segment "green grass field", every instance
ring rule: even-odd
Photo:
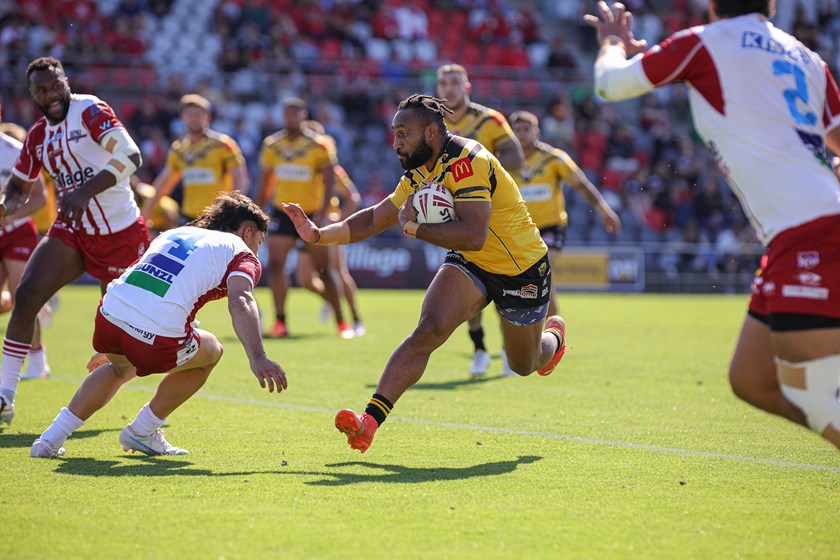
[[[751,408],[731,395],[726,380],[727,365],[746,305],[746,297],[683,296],[561,295],[561,309],[568,322],[570,351],[552,377],[504,378],[497,358],[486,381],[468,381],[470,344],[464,328],[433,356],[423,379],[400,400],[367,453],[352,452],[332,424],[335,411],[346,406],[362,410],[392,349],[410,332],[418,316],[423,292],[366,291],[360,294],[369,335],[347,342],[316,320],[320,302],[300,290],[291,292],[289,314],[294,339],[266,342],[267,352],[286,369],[290,389],[278,396],[261,390],[234,335],[224,301],[207,305],[198,318],[225,343],[226,353],[203,390],[167,420],[167,439],[191,452],[190,456],[150,458],[123,453],[117,440],[119,431],[150,397],[160,377],[133,381],[66,443],[67,455],[58,461],[29,459],[29,445],[69,400],[85,374],[97,295],[95,287],[71,287],[61,292],[61,306],[46,337],[53,378],[21,383],[13,425],[0,435],[3,558],[177,558],[181,559],[332,558],[673,558],[836,559],[840,548],[840,453],[816,435]],[[500,335],[489,312],[484,326],[497,357]],[[269,292],[257,291],[263,310],[271,309]]]

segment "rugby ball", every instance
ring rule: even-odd
[[[432,224],[448,222],[456,219],[454,208],[454,199],[451,193],[444,187],[436,183],[432,183],[418,190],[415,194],[413,202],[414,209],[417,215],[417,222],[421,224],[426,223]]]

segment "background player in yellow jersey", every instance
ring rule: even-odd
[[[453,111],[445,116],[447,128],[454,134],[476,140],[495,155],[505,169],[511,172],[521,167],[525,161],[521,145],[511,129],[504,115],[498,111],[470,101],[469,95],[472,88],[466,69],[459,64],[446,64],[437,69],[437,96],[445,100],[446,106]],[[469,334],[474,344],[474,354],[470,370],[470,375],[484,375],[487,371],[492,358],[485,348],[481,312],[468,321]]]
[[[326,224],[330,200],[335,190],[335,152],[326,137],[302,126],[308,115],[306,105],[301,99],[293,98],[285,101],[283,110],[284,128],[263,140],[260,156],[260,174],[257,204],[262,208],[269,200],[273,201],[268,236],[270,279],[275,305],[276,321],[268,336],[283,337],[288,335],[285,306],[288,289],[285,267],[289,253],[295,246],[299,237],[291,220],[281,209],[283,203],[297,203],[320,224]],[[305,243],[303,249],[307,251],[324,288],[322,296],[333,307],[340,337],[353,338],[353,327],[343,319],[336,280],[326,247]]]
[[[419,322],[407,339],[392,353],[373,395],[362,416],[346,409],[336,415],[336,427],[348,436],[350,446],[363,452],[368,448],[376,431],[401,395],[421,378],[433,351],[442,345],[457,327],[493,301],[502,318],[501,325],[511,367],[524,377],[536,370],[543,375],[551,374],[565,351],[565,325],[560,317],[546,317],[550,285],[550,268],[546,246],[530,218],[515,182],[491,153],[475,141],[451,134],[444,123],[445,106],[442,99],[414,94],[401,102],[391,124],[394,132],[393,148],[406,172],[391,196],[372,207],[361,210],[339,223],[318,228],[297,205],[283,205],[304,240],[322,245],[345,244],[363,240],[400,223],[405,234],[451,250],[425,294]],[[439,224],[418,224],[413,206],[414,192],[433,181],[453,193],[457,220]]]
[[[306,120],[302,125],[327,138],[336,157],[336,162],[333,168],[335,175],[335,194],[331,197],[327,215],[329,222],[336,222],[353,214],[361,204],[362,198],[355,185],[343,167],[337,161],[337,152],[334,139],[326,134],[322,124],[314,120]],[[344,298],[350,308],[355,336],[362,336],[366,334],[366,329],[361,318],[357,297],[358,288],[349,270],[346,259],[346,252],[343,246],[329,246],[328,250],[330,261],[339,291],[339,296]],[[316,273],[308,252],[303,251],[298,254],[297,277],[300,285],[320,295],[324,295],[324,284]],[[329,303],[325,301],[321,313],[321,321],[325,323],[329,320],[331,309]]]
[[[592,184],[568,154],[539,140],[540,131],[536,115],[526,111],[516,111],[510,117],[510,124],[521,144],[526,157],[525,165],[510,173],[518,186],[532,219],[540,231],[540,235],[548,247],[550,262],[554,264],[564,245],[568,220],[563,189],[565,182],[579,192],[600,216],[605,230],[611,233],[619,233],[621,226],[620,219],[607,203],[596,187]],[[556,315],[558,311],[552,288],[549,303],[548,315]],[[504,375],[513,375],[503,355]]]
[[[171,144],[164,168],[154,181],[153,185],[157,192],[141,211],[148,222],[162,197],[169,196],[180,181],[183,185],[181,212],[185,222],[200,216],[205,208],[210,205],[219,193],[235,190],[247,193],[249,179],[244,157],[237,143],[230,137],[209,128],[211,120],[211,106],[207,99],[197,94],[187,94],[180,99],[180,117],[186,128],[186,135]]]

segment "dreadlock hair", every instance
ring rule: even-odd
[[[28,64],[26,71],[26,76],[28,81],[33,72],[45,70],[54,70],[59,75],[64,76],[65,72],[61,62],[56,58],[49,56],[37,58]]]
[[[446,100],[427,95],[418,94],[414,94],[403,100],[398,106],[398,110],[402,110],[406,109],[411,110],[417,116],[422,117],[424,127],[431,123],[436,124],[439,131],[444,133],[447,129],[444,120],[445,114],[453,114],[454,112],[445,105]]]
[[[771,17],[770,8],[771,0],[717,0],[715,6],[715,10],[718,16],[723,17],[734,17],[751,13],[759,13],[767,17]]]
[[[254,223],[261,232],[266,233],[268,228],[269,218],[263,210],[246,195],[238,191],[234,191],[227,193],[220,193],[209,206],[205,208],[202,214],[186,225],[207,229],[232,233],[236,231],[242,226],[243,222],[250,221]]]

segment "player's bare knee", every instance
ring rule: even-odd
[[[430,351],[440,346],[447,340],[450,330],[439,320],[433,317],[423,316],[420,320],[410,336],[412,345],[419,348],[426,348]]]
[[[515,373],[520,376],[527,376],[533,373],[539,366],[535,360],[525,360],[508,355],[507,358],[509,368]]]
[[[730,367],[728,374],[729,383],[734,395],[740,399],[751,403],[751,397],[756,388],[746,381],[746,376],[742,375],[742,372],[732,364]]]

